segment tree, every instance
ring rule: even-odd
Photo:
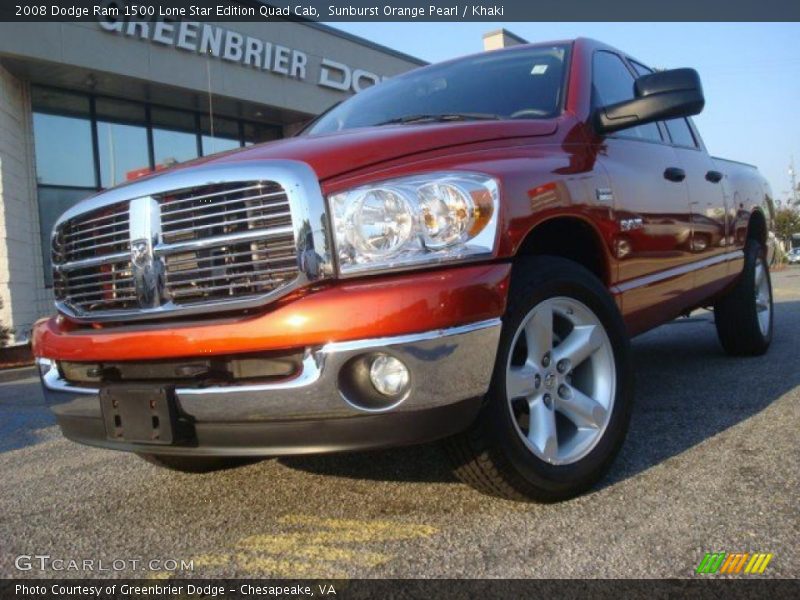
[[[777,210],[775,214],[774,224],[775,230],[775,234],[778,238],[786,243],[790,243],[793,234],[800,234],[800,214],[795,208],[785,207]]]

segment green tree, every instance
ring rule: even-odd
[[[785,207],[777,210],[775,214],[774,224],[775,230],[775,235],[781,240],[788,244],[791,243],[791,235],[800,233],[800,212],[793,208],[789,207]]]

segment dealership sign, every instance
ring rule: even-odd
[[[309,81],[308,55],[304,52],[247,35],[212,24],[189,21],[173,22],[169,21],[111,20],[100,20],[99,24],[105,31],[164,45],[205,56],[211,56],[245,66],[304,81]],[[337,90],[358,92],[379,82],[385,78],[371,72],[322,57],[316,85]]]

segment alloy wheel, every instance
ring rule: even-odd
[[[506,370],[506,396],[517,433],[535,456],[555,466],[573,463],[586,456],[602,438],[612,413],[616,389],[616,372],[613,348],[600,319],[583,303],[570,297],[553,297],[538,303],[523,319],[514,336]]]
[[[755,270],[755,296],[756,308],[760,331],[763,336],[768,336],[771,316],[771,289],[769,281],[766,275],[766,268],[763,258],[759,258],[756,263]]]

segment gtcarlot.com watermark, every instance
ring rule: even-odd
[[[115,558],[111,559],[55,557],[44,554],[22,555],[17,556],[14,563],[17,570],[22,571],[42,571],[65,572],[71,571],[94,572],[144,571],[159,572],[182,572],[194,570],[194,561],[179,559],[152,559],[146,560],[135,558]]]

